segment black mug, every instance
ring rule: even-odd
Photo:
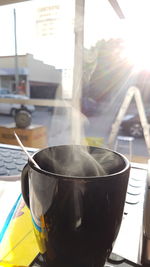
[[[21,180],[23,198],[30,210],[32,218],[35,233],[40,251],[43,255],[48,266],[57,267],[97,267],[104,266],[106,259],[110,254],[121,224],[125,201],[130,169],[130,164],[127,158],[120,154],[106,148],[88,147],[77,145],[62,145],[60,146],[50,147],[39,151],[32,156],[41,169],[38,169],[30,160],[23,169]]]

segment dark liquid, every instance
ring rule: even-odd
[[[71,177],[88,177],[92,176],[94,177],[99,176],[104,176],[109,174],[114,173],[123,169],[125,165],[124,161],[119,157],[111,152],[106,150],[102,150],[100,154],[99,149],[92,150],[90,154],[84,147],[76,146],[70,146],[72,147],[64,146],[59,147],[50,149],[43,150],[45,151],[39,155],[35,156],[35,160],[39,165],[42,169],[53,173]]]
[[[112,249],[112,245],[118,232],[122,215],[122,206],[123,204],[118,201],[118,195],[113,189],[111,193],[108,193],[106,189],[102,188],[95,183],[95,185],[92,184],[86,185],[86,190],[84,190],[75,184],[62,182],[59,186],[59,190],[57,195],[51,206],[44,216],[45,223],[48,234],[48,242],[46,243],[47,249],[47,260],[51,266],[73,266],[77,267],[84,266],[103,266],[107,257],[110,253]]]

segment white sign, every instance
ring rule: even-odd
[[[42,37],[43,36],[47,36],[54,35],[56,30],[59,17],[60,6],[57,4],[55,5],[53,5],[41,7],[37,9],[36,23],[37,29],[37,35]]]

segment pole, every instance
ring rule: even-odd
[[[75,0],[75,21],[74,30],[75,36],[74,61],[73,80],[73,84],[72,105],[72,143],[79,144],[80,144],[81,140],[81,106],[82,86],[83,66],[83,58],[84,38],[84,12],[85,0]]]
[[[15,62],[15,91],[18,92],[19,81],[18,66],[18,62],[17,47],[17,41],[16,26],[16,11],[14,8],[14,36],[15,50],[15,58],[14,56]]]

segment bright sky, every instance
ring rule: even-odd
[[[5,55],[14,55],[14,40],[13,17],[13,9],[16,8],[17,28],[17,36],[18,54],[22,54],[29,53],[49,64],[53,64],[59,67],[66,66],[72,63],[74,42],[73,35],[73,28],[67,26],[71,24],[71,19],[74,14],[74,0],[69,0],[59,1],[64,4],[61,7],[61,19],[57,29],[59,29],[53,38],[49,36],[45,37],[38,37],[36,30],[36,7],[47,6],[51,3],[56,3],[60,0],[33,0],[13,5],[0,7],[0,34],[1,38],[0,47],[0,56]],[[89,48],[90,46],[95,44],[99,40],[103,38],[107,39],[120,37],[125,39],[127,46],[126,52],[131,60],[136,63],[137,68],[140,65],[150,67],[150,37],[149,32],[150,18],[149,14],[150,6],[150,0],[118,0],[119,3],[125,15],[126,19],[120,20],[112,8],[107,0],[85,0],[85,47]]]

